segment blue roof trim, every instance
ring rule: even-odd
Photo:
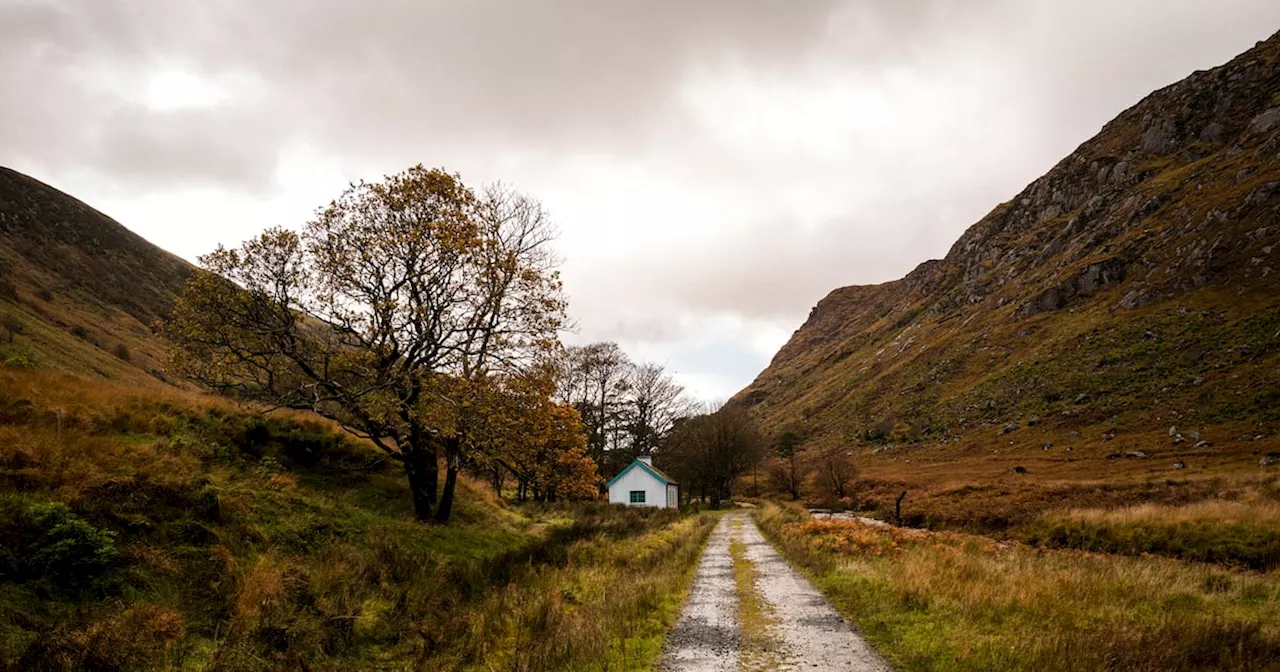
[[[659,480],[665,485],[678,485],[678,483],[670,479],[645,463],[637,459],[632,462],[614,477],[607,482],[606,488],[610,487],[615,482],[637,465]]]

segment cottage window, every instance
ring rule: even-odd
[[[630,503],[635,504],[642,504],[646,502],[646,492],[642,490],[637,491],[630,491]]]

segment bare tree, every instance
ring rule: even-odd
[[[713,413],[693,417],[676,423],[659,452],[660,464],[673,473],[691,495],[696,492],[714,506],[732,495],[732,484],[735,479],[751,470],[767,453],[767,443],[756,421],[742,407],[726,406]]]
[[[574,405],[578,410],[588,434],[588,454],[598,465],[605,466],[605,452],[622,445],[622,414],[629,385],[630,374],[634,365],[617,344],[612,342],[602,342],[567,348],[560,394],[563,400]]]
[[[674,421],[691,413],[695,406],[687,398],[682,387],[668,374],[663,366],[652,363],[644,363],[635,367],[631,373],[626,403],[627,411],[626,424],[630,442],[630,452],[634,455],[650,454],[658,446],[661,439],[671,428]]]
[[[821,451],[816,457],[815,465],[820,481],[832,496],[837,499],[842,499],[850,494],[853,486],[859,475],[859,470],[850,450],[844,447],[836,446]]]

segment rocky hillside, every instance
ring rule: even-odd
[[[152,336],[151,325],[170,310],[192,268],[189,264],[155,246],[84,203],[37,180],[6,168],[0,168],[0,317],[17,327],[14,334],[0,324],[0,362],[12,366],[35,365],[112,378],[139,378],[158,373],[163,359],[160,343]]]
[[[901,280],[874,286],[844,287],[826,296],[763,373],[733,401],[751,406],[773,430],[789,424],[825,444],[946,443],[969,437],[987,441],[1031,424],[1081,443],[1160,433],[1161,441],[1190,441],[1190,429],[1168,432],[1172,425],[1203,431],[1221,444],[1270,437],[1280,428],[1280,116],[1280,37],[1279,33],[1223,66],[1198,73],[1156,92],[1122,114],[1039,179],[971,227],[942,259],[925,262]]]

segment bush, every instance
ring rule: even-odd
[[[35,366],[35,364],[29,357],[22,353],[18,353],[10,356],[4,360],[3,365],[9,368],[31,368]]]
[[[100,587],[99,581],[118,563],[119,555],[115,546],[116,533],[99,529],[74,513],[62,502],[40,502],[32,503],[10,500],[0,505],[0,528],[3,532],[7,554],[0,557],[0,571],[21,581],[47,580],[62,589]]]
[[[119,343],[113,348],[112,353],[115,357],[127,362],[131,361],[131,355],[130,351],[126,345],[122,343]]]

